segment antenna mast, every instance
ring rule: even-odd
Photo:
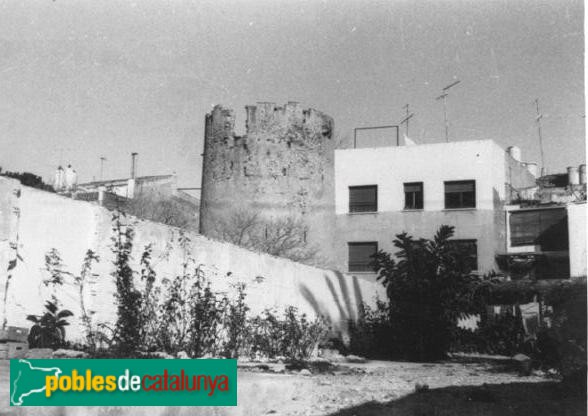
[[[445,126],[445,134],[446,142],[449,142],[449,125],[447,111],[447,98],[448,94],[447,91],[461,82],[460,80],[457,80],[442,89],[442,94],[435,99],[438,100],[443,99],[444,118]]]
[[[534,102],[535,102],[536,108],[536,114],[537,112],[536,120],[538,131],[539,142],[540,146],[541,164],[541,175],[543,176],[545,173],[544,155],[542,135],[541,122],[541,120],[543,116],[540,111],[539,104],[539,100],[537,97]]]
[[[406,110],[406,115],[404,119],[400,122],[401,126],[403,124],[407,125],[405,126],[406,130],[406,137],[408,137],[409,131],[409,121],[414,115],[414,113],[410,113],[409,108],[409,103],[402,107]]]

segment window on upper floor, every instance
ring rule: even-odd
[[[464,180],[462,181],[447,181],[444,183],[445,187],[445,209],[472,208],[476,208],[476,187],[475,180]]]
[[[374,259],[372,256],[376,254],[378,250],[378,242],[348,242],[348,272],[373,272],[373,263]]]
[[[568,226],[567,213],[565,208],[557,208],[553,209],[531,210],[513,211],[510,215],[510,240],[512,246],[540,245],[542,251],[565,251],[569,249],[568,234]]]
[[[366,186],[355,186],[349,187],[349,212],[353,213],[356,212],[377,212],[377,185],[370,185]]]
[[[405,202],[404,209],[423,209],[423,182],[413,182],[411,183],[404,183],[404,188]]]
[[[457,254],[456,259],[460,264],[461,268],[467,270],[465,271],[470,272],[478,269],[477,239],[453,239],[448,241],[449,248]]]

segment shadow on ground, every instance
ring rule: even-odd
[[[329,416],[382,416],[386,415],[403,416],[468,416],[472,415],[481,416],[523,416],[560,415],[571,416],[587,414],[586,395],[580,396],[568,394],[561,384],[557,382],[527,383],[494,384],[490,385],[450,387],[420,391],[386,403],[376,402],[368,402],[329,414]]]

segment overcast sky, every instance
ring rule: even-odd
[[[402,118],[406,102],[415,113],[409,131],[411,138],[424,143],[444,141],[442,102],[435,101],[442,88],[458,78],[462,83],[451,89],[448,104],[452,140],[493,139],[503,146],[516,145],[522,147],[524,161],[540,161],[533,99],[540,98],[547,167],[553,172],[585,162],[584,52],[583,5],[581,0],[367,1],[222,1],[97,1],[29,0],[25,2],[5,1],[0,6],[0,166],[7,170],[30,171],[49,178],[58,164],[71,162],[83,181],[99,177],[100,155],[108,158],[106,178],[128,177],[131,151],[139,152],[139,175],[167,174],[176,171],[182,186],[200,186],[201,159],[204,115],[218,102],[236,109],[239,127],[243,125],[244,105],[258,101],[297,101],[333,116],[338,134],[344,141],[352,138],[352,127],[398,123]]]

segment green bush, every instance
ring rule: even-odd
[[[374,310],[367,305],[362,305],[363,315],[358,322],[352,321],[349,322],[350,340],[348,351],[343,351],[356,355],[373,359],[383,359],[392,358],[398,355],[398,351],[395,351],[394,346],[399,344],[395,338],[399,335],[395,332],[390,320],[390,308],[386,302],[378,300]]]
[[[378,274],[378,279],[386,287],[389,304],[389,319],[391,331],[390,355],[417,361],[437,360],[445,358],[457,329],[457,322],[459,318],[479,310],[479,305],[475,303],[474,289],[479,279],[470,276],[469,263],[464,255],[457,250],[450,240],[455,228],[442,225],[432,240],[422,239],[415,239],[405,233],[397,235],[394,244],[399,250],[395,254],[396,260],[388,253],[381,251],[375,255],[375,269]]]
[[[326,339],[329,328],[323,319],[309,320],[306,314],[300,314],[296,307],[286,307],[281,318],[273,310],[265,310],[262,314],[249,320],[248,325],[248,336],[245,347],[249,354],[253,356],[260,355],[267,358],[283,357],[292,361],[306,360],[312,356],[320,343]]]
[[[45,312],[42,316],[32,315],[28,315],[26,319],[34,323],[30,331],[28,338],[29,348],[50,348],[57,349],[65,345],[65,327],[69,325],[67,318],[73,316],[72,312],[68,310],[59,310],[57,298],[53,297],[52,300],[45,303]]]
[[[494,354],[511,356],[525,351],[527,347],[525,334],[520,315],[513,315],[510,311],[508,313],[487,318],[481,320],[476,330],[458,328],[452,341],[452,351],[457,352],[473,352],[487,354]]]

